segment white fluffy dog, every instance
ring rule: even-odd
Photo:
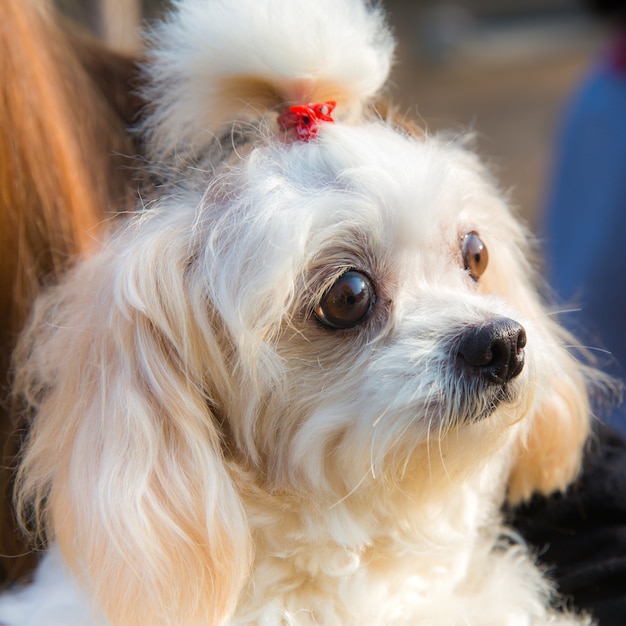
[[[0,618],[8,624],[85,625],[85,618],[111,626],[306,625],[509,625],[586,624],[589,620],[563,610],[527,550],[501,524],[502,503],[565,488],[577,472],[590,421],[585,369],[562,347],[569,339],[543,309],[526,255],[526,237],[475,156],[459,145],[400,128],[372,105],[389,72],[394,45],[380,9],[355,0],[178,0],[173,13],[155,30],[146,66],[150,108],[142,133],[160,185],[159,197],[39,302],[18,354],[18,390],[33,407],[34,421],[20,470],[18,503],[27,524],[36,525],[54,548],[32,586],[3,599]]]

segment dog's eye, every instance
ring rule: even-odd
[[[367,276],[356,271],[348,271],[339,277],[335,283],[329,288],[313,312],[322,323],[331,328],[342,329],[354,327],[364,320],[370,313],[375,302],[376,296],[371,282]]]
[[[462,242],[462,251],[464,267],[470,274],[474,280],[478,280],[486,269],[488,262],[488,252],[485,245],[476,232],[470,232],[464,238]]]

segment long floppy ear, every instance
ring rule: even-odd
[[[32,515],[92,593],[111,626],[190,625],[220,624],[232,610],[248,568],[250,540],[244,512],[234,483],[227,470],[219,428],[210,408],[206,380],[211,374],[211,359],[220,352],[206,322],[201,328],[195,323],[187,283],[189,261],[185,245],[176,245],[166,227],[150,235],[104,251],[77,267],[67,280],[41,300],[19,348],[18,389],[34,407],[35,416],[19,475],[19,504],[23,515]]]
[[[583,451],[590,431],[592,413],[587,389],[594,372],[580,363],[563,349],[562,344],[573,345],[565,332],[554,324],[549,324],[552,342],[548,347],[554,362],[548,379],[536,380],[538,400],[537,405],[521,429],[521,435],[517,443],[517,458],[509,479],[509,501],[513,504],[527,500],[536,492],[547,495],[555,491],[564,491],[580,471]]]
[[[509,500],[513,503],[529,499],[535,492],[547,495],[556,490],[564,490],[579,472],[585,443],[589,435],[592,416],[588,390],[595,380],[599,381],[602,375],[575,358],[569,351],[577,343],[547,312],[534,281],[535,273],[529,261],[528,235],[506,212],[499,223],[492,226],[499,233],[494,238],[496,244],[484,282],[486,290],[505,298],[524,316],[527,327],[528,341],[532,346],[533,359],[528,365],[532,379],[529,402],[529,411],[520,424],[520,434],[516,447],[516,459],[509,478]]]

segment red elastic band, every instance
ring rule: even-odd
[[[321,103],[291,106],[281,113],[278,118],[278,122],[281,129],[288,131],[292,130],[296,133],[296,138],[304,141],[308,141],[314,138],[317,134],[320,122],[324,122],[335,123],[331,114],[337,103],[333,101],[329,101]]]

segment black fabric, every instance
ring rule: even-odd
[[[538,498],[512,512],[513,523],[530,544],[536,547],[541,562],[549,568],[549,573],[556,582],[562,595],[571,600],[574,606],[592,614],[601,626],[626,626],[626,439],[601,426],[586,458],[583,474],[567,493],[546,498]]]

